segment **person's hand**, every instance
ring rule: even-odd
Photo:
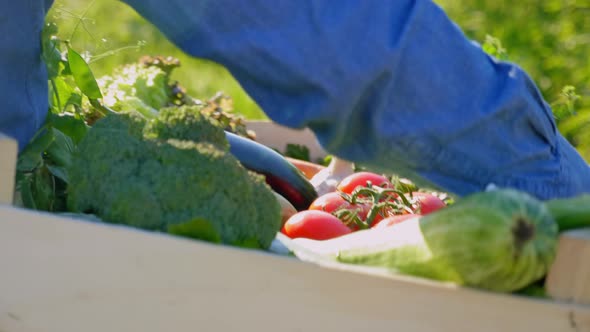
[[[312,177],[311,182],[319,196],[335,191],[338,184],[346,177],[354,172],[354,164],[348,161],[334,157],[333,157],[329,165]]]

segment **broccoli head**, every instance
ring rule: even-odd
[[[248,171],[230,154],[223,130],[209,119],[203,116],[196,107],[164,108],[155,119],[146,119],[137,113],[111,114],[96,123],[80,143],[69,168],[68,207],[70,211],[94,214],[106,221],[234,245],[265,248],[269,246],[281,226],[280,206],[263,176]]]
[[[188,140],[196,142],[208,142],[218,146],[222,150],[229,151],[229,145],[221,125],[218,121],[203,114],[198,106],[181,106],[177,107],[164,108],[160,111],[157,117],[148,122],[146,126],[145,134],[149,137],[162,140],[174,139],[181,140]]]

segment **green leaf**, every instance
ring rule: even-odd
[[[52,113],[48,115],[47,124],[54,128],[66,135],[76,144],[85,136],[89,128],[89,126],[80,118],[72,114],[54,114]]]
[[[72,49],[73,48],[68,47],[68,61],[70,70],[74,79],[76,83],[80,89],[88,98],[93,99],[97,99],[102,97],[99,87],[93,74],[87,62],[83,59],[81,55]]]
[[[19,156],[17,163],[17,170],[24,172],[31,172],[36,168],[43,164],[43,156],[44,152],[48,149],[55,139],[55,137],[52,130],[47,130],[47,128],[42,128],[38,134],[25,148]]]
[[[70,96],[70,97],[66,102],[66,106],[71,105],[78,106],[76,107],[81,107],[82,105],[82,94],[75,92],[73,92]]]
[[[166,231],[170,234],[191,238],[198,239],[210,242],[217,243],[221,243],[221,236],[218,232],[214,227],[211,222],[206,219],[202,218],[197,218],[190,221],[178,224],[169,225]]]
[[[71,72],[69,61],[64,61],[63,66],[64,64],[64,68],[61,71],[61,75],[64,76],[71,76],[72,74],[72,70]]]
[[[498,59],[503,61],[508,60],[506,49],[502,45],[501,41],[499,39],[489,35],[486,35],[485,41],[482,46],[483,50],[490,55]]]
[[[53,23],[48,23],[44,28],[42,34],[42,59],[44,60],[47,70],[49,80],[57,77],[64,66],[64,58],[63,60],[59,47],[61,42],[54,36],[57,32],[57,26]]]
[[[316,163],[327,167],[331,162],[333,157],[333,156],[329,154],[322,158],[317,158]]]
[[[53,207],[53,203],[55,200],[54,185],[54,181],[50,173],[46,169],[42,168],[38,168],[35,172],[32,182],[32,194],[35,204],[37,210],[52,211]]]
[[[30,209],[37,209],[33,195],[32,185],[34,176],[31,174],[21,174],[23,173],[17,175],[17,188],[20,194],[20,196],[23,206]]]
[[[552,103],[551,107],[556,118],[558,122],[569,116],[576,115],[576,103],[581,97],[577,94],[575,86],[567,85],[562,88],[562,89],[557,100]]]
[[[52,105],[56,107],[59,111],[63,111],[72,94],[74,90],[65,80],[63,76],[57,76],[52,80],[51,84],[52,90],[51,89],[52,101]]]
[[[74,151],[74,144],[71,138],[67,136],[56,128],[50,128],[55,138],[53,142],[48,148],[46,152],[50,160],[58,166],[63,167],[69,167],[71,160],[72,155]]]
[[[304,145],[291,143],[287,143],[285,151],[284,156],[293,158],[306,161],[310,161],[310,152],[308,147]]]
[[[68,183],[68,178],[66,169],[63,167],[47,164],[46,166],[50,173],[54,176],[60,179],[66,183]]]

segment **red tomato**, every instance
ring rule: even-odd
[[[373,223],[373,227],[381,228],[386,227],[392,226],[396,224],[400,223],[406,220],[414,218],[419,216],[421,215],[415,214],[405,214],[401,215],[394,215],[383,219],[376,223]]]
[[[337,192],[329,192],[319,197],[310,204],[309,209],[312,210],[319,210],[331,213],[341,208],[345,208],[347,209],[351,207],[351,203],[347,201]]]
[[[359,186],[363,187],[367,186],[367,182],[371,182],[372,185],[387,188],[391,188],[394,186],[392,184],[385,176],[378,174],[370,172],[358,172],[350,175],[345,178],[338,184],[337,189],[348,194],[350,194]]]
[[[289,218],[286,222],[281,231],[287,236],[291,238],[300,238],[300,237],[318,240],[325,240],[341,236],[346,234],[351,233],[351,229],[339,219],[333,215],[327,212],[315,210],[305,210],[297,213]]]
[[[370,209],[370,205],[366,204],[352,204],[344,199],[338,192],[330,192],[319,197],[313,201],[308,210],[317,210],[335,214],[333,213],[343,209],[350,210],[352,213],[355,209],[359,218],[364,221]],[[358,227],[355,225],[349,225],[352,230],[358,230]],[[341,219],[344,223],[346,218]]]
[[[419,209],[420,214],[425,215],[433,212],[442,208],[446,207],[446,203],[436,196],[432,194],[421,192],[413,192],[412,194],[414,198],[417,202],[416,210]]]

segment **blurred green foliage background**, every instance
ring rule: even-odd
[[[574,144],[585,158],[590,162],[590,1],[562,0],[511,0],[437,0],[451,18],[461,27],[468,37],[482,43],[491,36],[499,40],[509,59],[524,68],[536,82],[548,102],[552,105],[560,131]],[[142,54],[175,56],[181,60],[182,67],[175,71],[174,76],[193,96],[205,100],[221,90],[233,98],[235,110],[250,118],[265,118],[262,111],[223,67],[211,62],[188,57],[173,45],[156,29],[123,3],[110,0],[57,0],[47,18],[59,25],[61,38],[69,39],[75,49],[87,52],[91,60],[91,67],[97,76],[110,73],[114,66],[135,61]]]
[[[508,55],[509,60],[518,64],[527,71],[540,88],[545,98],[552,106],[560,130],[570,142],[574,144],[587,161],[590,161],[590,1],[570,0],[522,0],[518,1],[500,0],[439,0],[438,2],[471,39],[483,42],[488,34],[500,40]],[[571,89],[562,90],[568,85],[575,88],[576,94],[572,96]]]
[[[187,56],[170,42],[152,25],[137,14],[132,8],[121,2],[110,0],[56,0],[46,19],[58,25],[60,38],[70,40],[72,47],[90,57],[90,65],[96,77],[112,73],[114,66],[137,61],[140,56],[145,54],[171,56],[178,58],[182,66],[173,72],[173,79],[178,80],[187,90],[189,94],[199,99],[207,99],[213,96],[216,92],[221,91],[232,97],[235,110],[250,118],[265,118],[264,114],[256,104],[242,89],[225,68],[212,62]]]

